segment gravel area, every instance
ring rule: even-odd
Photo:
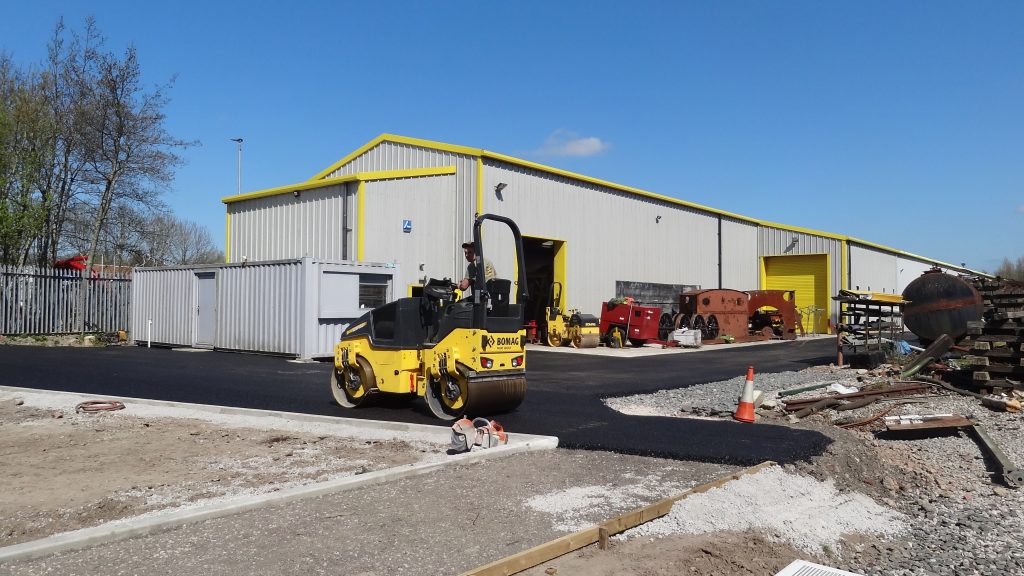
[[[905,516],[905,530],[883,535],[849,538],[827,549],[831,565],[854,572],[873,575],[1024,574],[1024,491],[1011,489],[996,481],[978,443],[967,432],[947,431],[907,436],[885,432],[881,421],[851,430],[834,427],[835,421],[863,419],[895,404],[884,402],[854,410],[839,412],[828,410],[792,424],[780,409],[760,408],[758,422],[814,428],[835,440],[824,455],[788,468],[834,483],[839,492],[864,494],[891,512]],[[744,376],[729,380],[645,395],[606,399],[607,405],[624,413],[670,415],[685,417],[730,417],[745,380]],[[982,406],[977,399],[946,392],[936,387],[917,396],[917,403],[897,405],[888,415],[961,413],[978,421],[1016,465],[1024,464],[1024,415],[1016,412],[996,412]],[[768,407],[781,391],[822,383],[861,386],[882,380],[891,381],[882,373],[817,366],[800,372],[755,375],[755,389],[764,391]],[[835,394],[828,387],[791,396],[797,398]],[[762,491],[761,499],[772,502],[786,495],[781,491]],[[760,529],[779,535],[781,527],[764,526]],[[880,525],[892,523],[881,513],[876,520]],[[692,523],[678,530],[694,530]],[[843,506],[839,498],[832,505]]]

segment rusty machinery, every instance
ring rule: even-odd
[[[750,329],[750,334],[761,334],[767,338],[780,338],[784,340],[791,340],[796,339],[798,318],[795,302],[795,291],[789,290],[753,290],[745,292],[749,298],[748,306]]]
[[[722,335],[730,335],[736,337],[746,336],[748,332],[749,296],[745,292],[729,289],[709,289],[682,293],[679,297],[679,306],[680,312],[675,316],[675,329],[692,329],[701,331],[702,340],[713,340]]]

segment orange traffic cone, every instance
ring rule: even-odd
[[[753,367],[748,365],[746,379],[741,397],[738,406],[734,415],[734,419],[748,423],[753,423],[756,419],[753,402],[754,398],[753,377]]]

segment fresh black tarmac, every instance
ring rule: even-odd
[[[768,460],[786,463],[818,455],[830,442],[823,434],[781,426],[680,418],[623,415],[606,407],[600,399],[723,380],[743,375],[749,364],[758,372],[794,371],[831,362],[835,344],[830,338],[773,343],[759,346],[706,350],[696,353],[659,355],[627,358],[551,352],[529,354],[526,398],[516,411],[494,416],[508,431],[559,436],[561,447],[600,450],[685,460],[748,465]],[[379,402],[373,406],[346,411],[333,402],[329,386],[330,363],[301,363],[271,356],[222,352],[200,352],[130,346],[96,348],[0,345],[0,385],[74,392],[100,396],[108,395],[447,426],[432,416],[423,401]]]

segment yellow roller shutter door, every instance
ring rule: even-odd
[[[829,304],[828,267],[827,255],[816,255],[773,256],[764,258],[765,276],[765,288],[772,290],[796,290],[796,305],[799,312],[804,315],[804,327],[807,332],[828,333]],[[816,329],[812,329],[812,321],[808,314],[808,309],[813,306],[824,310],[818,313]]]

